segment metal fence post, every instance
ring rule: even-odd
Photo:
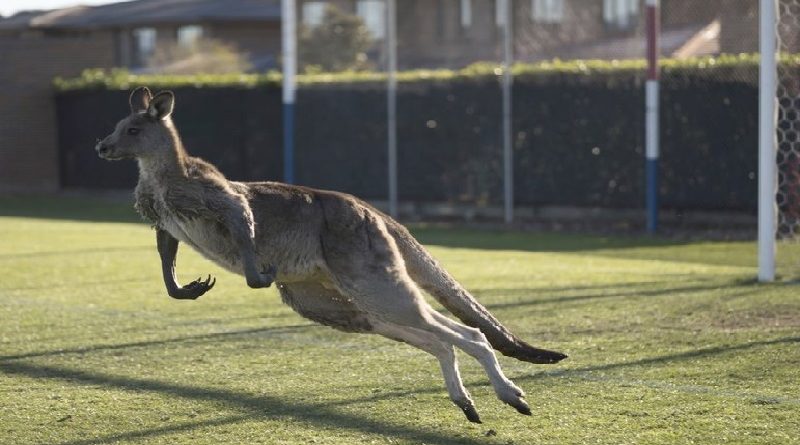
[[[282,41],[283,63],[283,117],[284,147],[284,181],[289,184],[294,183],[294,114],[296,82],[295,76],[297,70],[296,51],[297,45],[295,0],[282,0]]]

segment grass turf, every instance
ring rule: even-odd
[[[448,399],[435,359],[420,351],[376,336],[345,334],[306,321],[281,304],[275,290],[251,291],[241,278],[225,272],[184,247],[179,253],[178,272],[184,282],[210,272],[218,278],[217,287],[197,301],[172,301],[163,291],[153,231],[139,222],[128,205],[86,199],[3,199],[0,207],[0,444],[96,444],[119,443],[215,444],[384,443],[401,444],[690,443],[799,443],[800,428],[800,297],[796,285],[754,285],[754,243],[673,243],[668,240],[420,228],[414,232],[456,277],[517,334],[537,345],[567,352],[571,358],[555,366],[532,365],[501,357],[502,368],[527,392],[534,416],[522,417],[496,399],[476,361],[460,353],[461,371],[485,424],[470,424]]]

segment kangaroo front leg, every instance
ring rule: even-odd
[[[239,247],[243,264],[246,280],[249,287],[254,288],[262,288],[269,287],[275,279],[277,271],[275,267],[271,265],[259,268],[257,264],[255,249],[251,240],[240,242]]]
[[[275,267],[271,265],[259,267],[257,263],[257,257],[253,238],[249,234],[249,232],[242,228],[240,223],[234,223],[230,229],[239,250],[247,283],[250,288],[262,288],[269,287],[273,282],[277,272]]]
[[[215,284],[216,280],[209,275],[206,280],[198,279],[184,286],[180,286],[175,275],[175,268],[178,245],[178,240],[173,237],[166,231],[161,229],[157,229],[157,248],[161,258],[162,272],[163,277],[169,296],[176,299],[189,299],[193,300],[198,298],[212,288]]]
[[[246,202],[225,202],[222,213],[224,224],[231,235],[239,251],[246,280],[249,287],[254,288],[260,288],[269,287],[275,279],[277,271],[273,265],[259,267],[256,254],[254,225],[252,213]]]

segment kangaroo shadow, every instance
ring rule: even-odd
[[[14,355],[0,356],[0,362],[39,357],[55,356],[67,354],[82,354],[101,351],[110,351],[134,348],[157,346],[183,342],[222,339],[240,336],[263,334],[267,333],[271,334],[291,332],[312,328],[319,328],[322,326],[312,323],[298,325],[245,329],[232,331],[177,337],[168,339],[101,345],[95,345],[84,347],[35,352]]]
[[[452,437],[437,431],[411,427],[358,416],[343,412],[330,405],[307,403],[270,396],[254,395],[249,393],[164,382],[151,379],[118,376],[48,365],[37,365],[14,361],[0,363],[0,370],[6,374],[23,376],[31,378],[55,380],[73,384],[96,386],[128,391],[151,392],[195,401],[221,403],[245,413],[218,419],[187,423],[173,426],[141,430],[67,442],[60,445],[83,445],[102,444],[127,439],[151,437],[208,426],[234,423],[249,419],[275,419],[287,417],[319,427],[343,429],[354,432],[401,437],[406,441],[444,445],[476,445],[484,443],[469,437]]]
[[[90,445],[160,436],[210,426],[232,424],[251,419],[266,419],[289,417],[321,427],[333,427],[358,432],[382,435],[391,435],[418,442],[446,445],[464,444],[471,445],[482,443],[478,440],[466,437],[450,437],[438,432],[409,427],[357,416],[337,411],[336,407],[400,397],[417,393],[433,393],[443,390],[438,387],[423,388],[412,391],[389,392],[367,397],[317,404],[286,400],[270,396],[257,396],[248,393],[163,382],[157,380],[118,376],[96,373],[56,366],[30,364],[14,360],[35,355],[28,355],[23,357],[5,357],[0,363],[0,370],[6,374],[63,381],[72,384],[99,386],[123,390],[155,392],[185,399],[208,402],[220,402],[245,413],[226,417],[127,432],[66,442],[60,445]],[[728,352],[742,351],[757,347],[784,344],[800,343],[800,336],[789,336],[780,338],[733,345],[711,347],[629,361],[543,372],[514,378],[519,381],[531,381],[557,377],[579,376],[596,371],[605,371],[629,367],[644,366],[700,358]],[[147,342],[112,346],[118,348],[148,346]],[[475,386],[489,386],[486,379],[476,382]],[[110,347],[97,347],[92,350],[108,349]],[[149,342],[155,344],[164,342]]]

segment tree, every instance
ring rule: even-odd
[[[372,46],[374,42],[372,35],[361,17],[345,13],[333,5],[327,5],[322,22],[316,26],[301,25],[299,35],[299,66],[304,71],[324,71],[333,72],[351,70],[363,70],[372,68],[368,61],[367,52]]]

